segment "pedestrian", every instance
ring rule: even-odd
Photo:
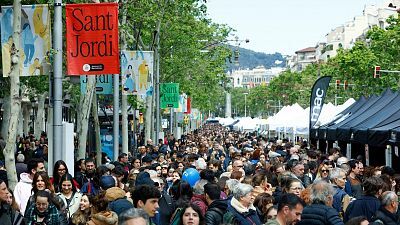
[[[72,224],[77,225],[86,225],[86,224],[90,219],[91,212],[91,208],[93,207],[92,203],[90,202],[90,198],[87,194],[83,194],[80,201],[79,208],[72,216],[70,221],[71,221]]]
[[[147,225],[149,221],[149,218],[147,213],[142,209],[134,208],[130,208],[122,213],[119,217],[119,225]]]
[[[277,211],[276,218],[274,219],[268,219],[268,220],[265,225],[283,225],[294,224],[298,223],[301,219],[302,214],[304,206],[304,202],[296,195],[295,194],[287,193],[288,194],[283,194],[280,199],[277,206]]]

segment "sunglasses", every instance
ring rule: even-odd
[[[329,172],[329,170],[321,170],[322,173],[327,172]]]

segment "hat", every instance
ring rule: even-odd
[[[107,190],[109,188],[114,187],[116,186],[116,182],[114,178],[115,177],[113,177],[109,175],[105,175],[107,176],[102,176],[100,179],[100,186],[103,190]]]
[[[150,174],[147,172],[140,172],[137,176],[135,184],[135,186],[144,185],[148,185],[152,186],[154,185],[154,181],[150,178]]]
[[[279,157],[282,156],[278,153],[273,151],[269,151],[268,155],[270,159],[271,158]]]
[[[151,156],[147,155],[143,157],[142,160],[143,163],[151,163],[153,159],[152,158]]]
[[[340,166],[344,164],[348,163],[348,159],[345,157],[339,157],[337,160],[337,166]]]

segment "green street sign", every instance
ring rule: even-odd
[[[160,86],[160,108],[179,108],[179,98],[180,100],[179,93],[179,83],[161,83]]]

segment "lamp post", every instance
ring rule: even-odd
[[[243,93],[245,97],[245,117],[247,117],[247,97],[248,93],[246,92],[244,93]]]

